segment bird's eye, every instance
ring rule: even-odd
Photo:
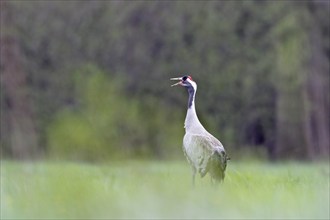
[[[188,77],[186,76],[185,76],[181,79],[184,81],[186,81]]]

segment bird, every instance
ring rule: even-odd
[[[195,186],[195,177],[197,172],[199,173],[202,179],[208,172],[210,174],[212,183],[217,184],[223,182],[227,165],[227,161],[231,159],[227,155],[224,147],[221,142],[206,130],[199,120],[196,112],[195,103],[195,99],[197,88],[197,84],[189,74],[181,77],[171,78],[169,80],[176,80],[180,81],[170,86],[175,86],[179,85],[185,87],[188,92],[188,105],[187,112],[184,124],[185,132],[183,139],[183,152],[192,168],[192,185]]]

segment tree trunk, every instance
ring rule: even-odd
[[[301,19],[305,16],[305,9],[298,10],[293,13],[287,10],[277,25],[276,33],[277,40],[276,44],[277,62],[277,73],[275,85],[277,90],[276,113],[276,145],[275,150],[277,158],[305,158],[309,156],[306,148],[307,145],[305,137],[304,121],[305,115],[305,105],[303,93],[303,87],[307,73],[305,69],[304,64],[307,59],[306,47],[308,36],[301,23]]]
[[[34,157],[37,152],[37,135],[31,109],[31,100],[29,99],[26,76],[23,67],[23,61],[19,44],[15,36],[7,31],[12,28],[11,24],[14,17],[10,9],[10,4],[7,2],[1,2],[1,25],[4,30],[0,38],[1,72],[1,92],[4,92],[6,102],[1,104],[5,104],[7,113],[4,115],[8,118],[5,121],[9,124],[1,126],[6,126],[6,129],[0,129],[6,132],[5,135],[1,133],[1,139],[8,139],[4,142],[9,144],[9,148],[13,157],[19,159],[24,159]]]
[[[322,34],[320,25],[313,18],[310,33],[310,55],[308,67],[308,77],[305,84],[305,93],[307,110],[305,119],[306,137],[308,141],[308,148],[311,157],[329,157],[330,139],[329,141],[330,127],[330,115],[329,108],[330,110],[329,95],[329,59],[323,49],[325,45],[322,45]],[[312,18],[318,15],[312,14]],[[316,7],[323,7],[323,4]]]

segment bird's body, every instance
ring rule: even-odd
[[[197,171],[203,178],[208,172],[214,182],[220,182],[224,179],[227,162],[228,158],[224,148],[220,141],[217,139],[206,130],[200,122],[197,116],[195,106],[195,96],[197,89],[197,85],[190,76],[186,76],[179,78],[175,78],[172,80],[182,80],[178,83],[173,85],[181,85],[187,88],[189,96],[187,113],[185,121],[185,134],[183,140],[183,150],[186,157],[188,161],[192,167],[193,173],[193,185],[194,183],[195,175]]]

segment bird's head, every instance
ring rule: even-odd
[[[191,76],[187,75],[186,75],[182,77],[172,78],[169,80],[178,80],[180,81],[174,84],[170,86],[173,86],[171,87],[179,85],[183,86],[187,88],[193,88],[195,92],[197,89],[197,85],[195,81],[193,80]]]

